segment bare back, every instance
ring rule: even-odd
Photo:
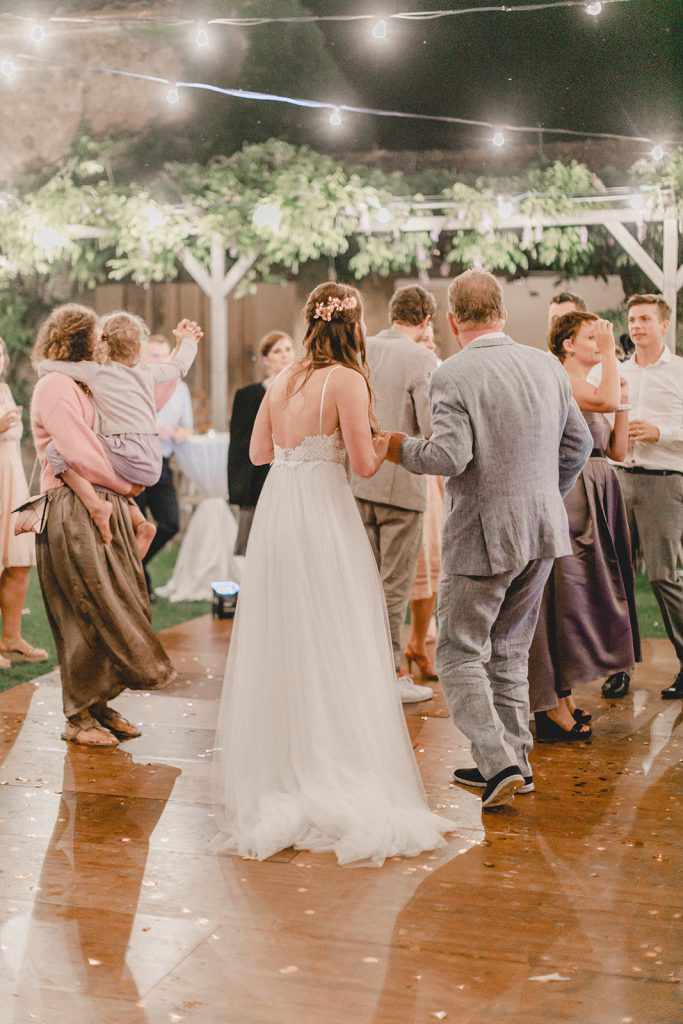
[[[322,434],[331,435],[341,426],[335,396],[335,378],[340,377],[340,371],[354,373],[339,366],[315,369],[304,386],[290,394],[290,385],[293,369],[284,370],[274,381],[267,394],[270,411],[273,441],[279,447],[289,449],[298,447],[306,438]],[[324,388],[325,399],[321,406]],[[332,373],[332,378],[326,383]]]
[[[374,475],[381,461],[379,451],[373,443],[369,420],[369,397],[365,380],[352,368],[338,364],[314,370],[304,386],[290,394],[288,386],[295,368],[283,371],[271,385],[257,415],[250,445],[250,458],[255,466],[272,462],[275,446],[280,449],[296,449],[308,438],[324,435],[331,436],[339,429],[353,473],[362,476]]]

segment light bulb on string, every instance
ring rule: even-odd
[[[652,159],[658,162],[662,160],[665,155],[665,150],[661,145],[657,144],[651,149],[651,155]]]
[[[643,194],[639,192],[632,196],[630,201],[630,205],[632,209],[637,211],[642,210],[645,204],[645,200]]]
[[[340,111],[338,108],[334,108],[331,113],[329,119],[330,125],[336,128],[342,126],[342,116]]]
[[[587,13],[592,16],[595,17],[599,16],[602,12],[603,6],[602,2],[592,2],[586,5],[586,9]]]
[[[203,25],[199,25],[196,30],[195,36],[194,38],[196,46],[201,49],[204,49],[208,47],[210,43],[210,37],[207,28]]]
[[[177,85],[175,85],[170,87],[166,95],[166,99],[169,105],[177,105],[180,101],[180,93]]]
[[[499,129],[494,132],[494,134],[491,140],[493,145],[497,148],[502,148],[505,144],[505,136],[502,130]]]
[[[378,223],[382,225],[385,225],[389,223],[391,219],[391,213],[389,209],[383,206],[381,206],[376,210],[375,214],[375,218]]]
[[[281,221],[281,210],[280,206],[274,203],[266,202],[258,205],[254,210],[252,216],[252,223],[259,231],[278,233]]]
[[[385,19],[380,19],[373,25],[372,34],[376,40],[383,41],[388,38],[388,25]]]
[[[30,38],[33,43],[37,45],[43,44],[47,39],[47,32],[44,26],[38,22],[32,25],[30,32]]]
[[[497,201],[497,210],[499,215],[502,219],[506,219],[512,216],[514,209],[513,203],[508,199],[502,196],[498,196]]]
[[[8,58],[4,58],[0,63],[0,74],[8,81],[13,78],[16,72],[16,66],[12,60]]]

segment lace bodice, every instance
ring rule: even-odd
[[[284,465],[295,467],[302,464],[329,463],[344,464],[346,455],[339,429],[328,435],[323,434],[306,437],[299,445],[293,448],[281,448],[274,444],[275,455],[273,466]]]

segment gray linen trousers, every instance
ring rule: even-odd
[[[528,758],[532,743],[529,727],[528,652],[538,616],[543,589],[554,558],[572,553],[563,496],[571,489],[592,450],[592,437],[572,395],[569,380],[560,363],[544,352],[516,343],[504,334],[482,335],[435,370],[431,386],[433,432],[430,440],[404,439],[401,448],[401,464],[412,473],[445,476],[446,514],[443,530],[437,665],[441,683],[454,723],[469,738],[475,763],[487,780],[509,766],[518,766],[525,777],[531,774]]]

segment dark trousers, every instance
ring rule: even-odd
[[[157,526],[157,532],[143,563],[148,589],[151,593],[151,582],[146,567],[149,562],[179,531],[180,525],[179,506],[169,459],[164,457],[161,475],[157,484],[147,488],[136,498],[137,503],[144,515],[150,512]]]

